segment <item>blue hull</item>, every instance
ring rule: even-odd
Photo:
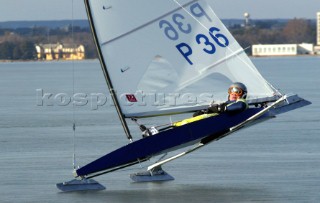
[[[147,160],[152,156],[176,149],[180,147],[200,141],[205,144],[211,141],[219,138],[225,134],[228,133],[230,128],[241,123],[263,109],[259,108],[252,108],[235,115],[230,115],[224,114],[217,116],[208,118],[171,129],[163,131],[157,134],[138,140],[120,148],[76,170],[77,176],[88,177],[92,177],[123,168]],[[268,115],[264,115],[261,117],[265,117]]]

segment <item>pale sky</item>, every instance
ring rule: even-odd
[[[208,2],[219,17],[224,19],[237,18],[237,19],[242,18],[244,12],[249,12],[252,19],[263,19],[286,18],[292,19],[293,18],[299,18],[316,19],[316,12],[320,12],[320,0],[206,0]],[[0,0],[0,22],[22,20],[51,20],[76,19],[86,19],[86,15],[85,8],[83,4],[83,0]],[[72,13],[72,7],[73,9],[73,16]]]

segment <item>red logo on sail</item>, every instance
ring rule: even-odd
[[[137,100],[134,94],[127,94],[126,97],[129,102],[137,102]]]

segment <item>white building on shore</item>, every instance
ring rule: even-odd
[[[261,45],[263,44],[253,45],[252,48],[252,56],[292,56],[299,55],[312,54],[316,54],[320,55],[320,12],[317,12],[317,41],[316,39],[317,43],[316,45],[303,43],[304,44],[269,44]]]
[[[35,45],[36,50],[37,54],[37,58],[40,60],[81,60],[85,59],[85,49],[83,45],[79,45],[65,44],[58,43],[56,44],[41,44]]]
[[[320,46],[320,12],[318,12],[317,15],[317,45]]]
[[[308,44],[304,43],[302,44],[267,44],[263,45],[261,44],[252,46],[252,56],[291,56],[309,54],[313,54],[313,44]]]
[[[316,54],[320,54],[320,12],[318,12],[317,15],[317,44],[314,48],[314,53]]]

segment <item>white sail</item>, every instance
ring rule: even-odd
[[[213,100],[218,101],[225,101],[227,97],[227,89],[232,82],[242,82],[247,86],[249,99],[255,99],[274,96],[275,91],[260,74],[240,46],[205,1],[185,0],[136,0],[132,1],[124,0],[93,1],[89,1],[91,15],[94,26],[98,44],[112,84],[120,104],[121,111],[125,117],[150,116],[181,112],[191,108],[196,108],[202,105],[206,105]]]

